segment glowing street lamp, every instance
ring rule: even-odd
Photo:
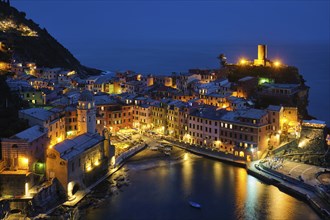
[[[240,64],[242,65],[246,65],[247,64],[247,60],[243,58],[240,60]]]
[[[274,61],[274,66],[276,67],[280,67],[281,66],[281,62],[277,60],[278,61]]]
[[[100,164],[99,161],[100,160],[96,160],[94,164],[96,166],[98,166]]]

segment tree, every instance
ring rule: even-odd
[[[226,59],[225,54],[221,54],[217,57],[220,61],[220,63],[221,67],[225,67],[227,64],[227,57]]]

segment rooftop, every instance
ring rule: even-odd
[[[269,105],[267,108],[267,110],[274,111],[280,112],[279,111],[281,110],[282,106]]]
[[[111,79],[112,81],[113,76],[111,74],[107,74],[105,75],[100,76],[102,77],[97,78],[97,81],[96,79],[95,84],[102,84],[110,81]]]
[[[37,139],[45,134],[46,134],[46,129],[45,129],[38,125],[36,125],[34,126],[14,135],[13,138],[18,138],[28,140],[26,141],[31,142]]]
[[[84,90],[81,94],[78,101],[94,101],[94,97],[92,93],[88,90]]]
[[[216,108],[214,107],[206,107],[198,109],[190,114],[193,116],[194,116],[207,119],[214,120],[220,120],[222,117],[226,112],[227,111],[220,109],[222,110],[216,110]]]
[[[259,119],[263,117],[263,116],[267,114],[267,112],[263,110],[255,109],[251,108],[249,109],[240,109],[236,111],[228,111],[220,118],[223,120],[237,122],[242,122],[238,119],[240,118]]]
[[[238,111],[240,115],[238,116],[240,117],[254,119],[261,119],[265,114],[266,116],[267,112],[263,110],[251,108],[251,109],[244,110],[240,110]]]
[[[91,148],[102,141],[103,137],[97,134],[94,134],[86,133],[81,135],[80,135],[72,139],[68,139],[62,142],[57,144],[52,148],[56,150],[56,151],[60,153],[60,157],[65,160],[69,160],[80,154],[90,148]]]
[[[142,104],[138,106],[141,106],[139,107],[145,108],[149,108],[151,106],[147,104]]]
[[[188,105],[186,104],[188,103],[177,100],[173,100],[175,101],[171,101],[168,105],[173,106],[178,108],[182,107],[186,107]]]
[[[97,96],[93,97],[95,98],[95,104],[98,105],[116,104],[117,102],[112,98],[108,95],[99,95],[101,96]]]
[[[21,113],[25,114],[38,119],[44,121],[48,120],[54,113],[51,112],[42,108],[29,108],[31,109],[20,110]]]
[[[236,97],[234,96],[230,96],[229,94],[228,101],[231,103],[237,104],[241,103],[245,103],[247,101],[243,98]]]

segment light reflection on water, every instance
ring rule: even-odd
[[[191,160],[189,160],[188,156],[187,156],[186,160],[182,163],[182,167],[181,172],[182,170],[181,174],[183,183],[182,184],[182,190],[186,193],[184,194],[188,195],[190,191],[191,193],[192,183],[192,179],[193,165]],[[185,155],[188,155],[187,152]]]
[[[182,220],[189,219],[319,219],[312,209],[304,203],[278,190],[276,187],[264,184],[255,178],[247,174],[245,169],[219,162],[203,158],[190,158],[178,163],[164,165],[150,169],[129,171],[128,173],[131,183],[128,187],[124,187],[119,195],[110,197],[104,206],[94,209],[88,210],[84,219],[167,219],[178,219]],[[196,210],[189,206],[188,201],[191,200],[198,202],[202,205],[202,209]]]
[[[221,188],[222,188],[223,177],[222,173],[223,173],[221,164],[219,163],[214,163],[213,168],[213,170],[214,182],[217,187],[215,187],[216,193],[219,193]]]
[[[253,190],[248,184],[246,181],[246,176],[247,178],[246,172],[247,171],[241,168],[238,168],[234,171],[236,171],[234,175],[235,179],[235,194],[234,198],[236,199],[235,204],[236,208],[235,206],[236,213],[238,217],[243,217],[245,213],[246,214],[250,213],[250,210],[247,209],[246,204],[247,188],[252,191]],[[251,202],[247,203],[250,204],[250,203]]]

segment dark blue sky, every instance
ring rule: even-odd
[[[329,1],[248,1],[102,1],[69,1],[38,1],[30,0],[26,1],[12,0],[12,5],[26,12],[28,16],[44,27],[60,41],[64,43],[78,37],[87,42],[91,39],[96,40],[105,38],[115,42],[156,41],[179,41],[219,41],[223,43],[257,43],[261,42],[270,43],[329,43],[329,7]]]

